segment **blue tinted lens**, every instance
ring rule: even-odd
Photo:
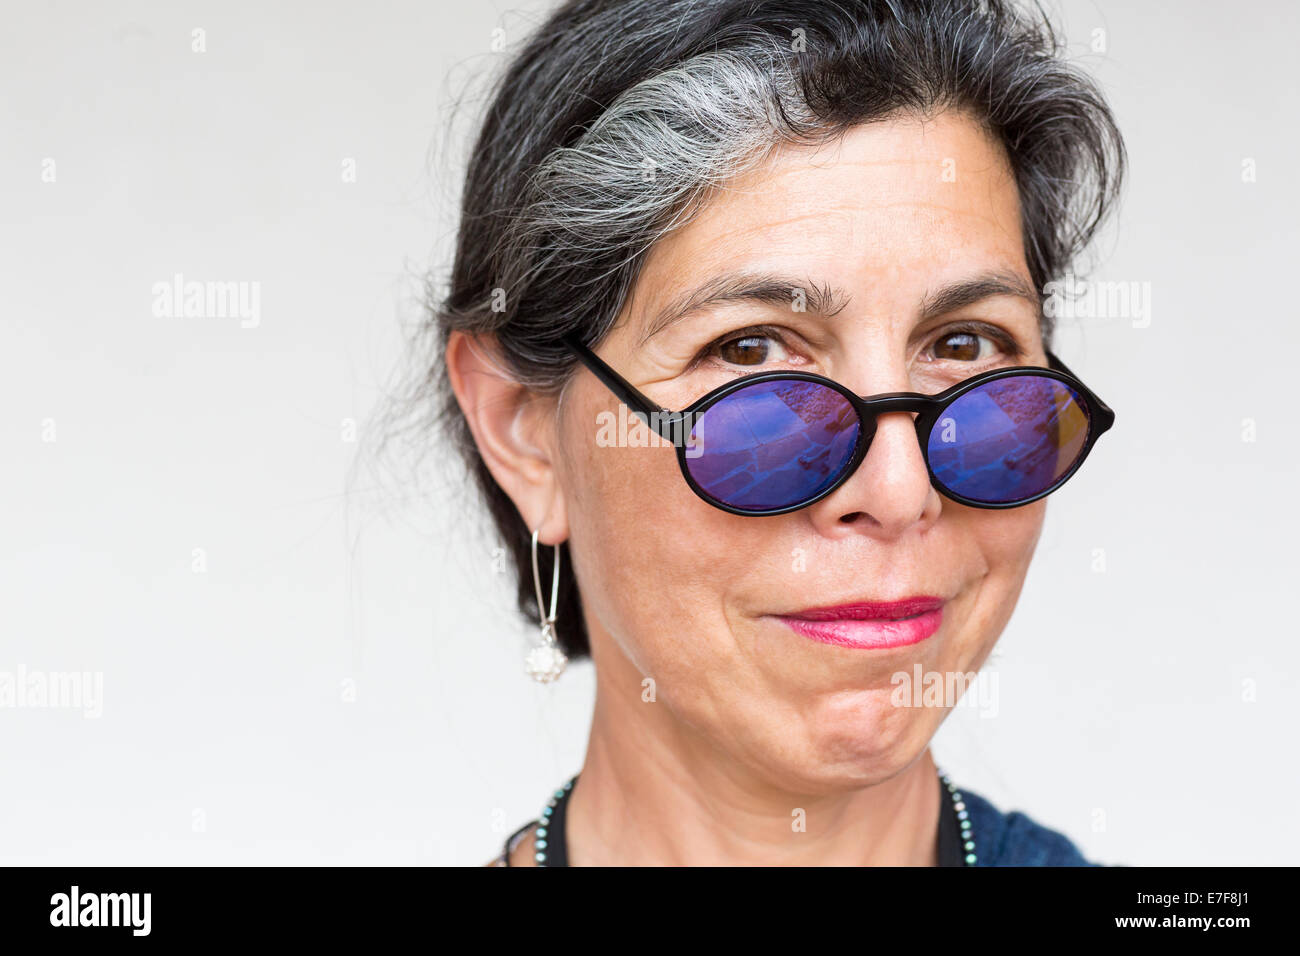
[[[783,380],[756,384],[741,388],[711,405],[694,420],[686,453],[687,470],[697,485],[714,500],[737,509],[760,511],[782,509],[807,501],[832,486],[853,456],[861,422],[849,401],[836,390],[811,382]]]
[[[1030,499],[1054,486],[1077,462],[1088,436],[1089,420],[1083,398],[1061,381],[1046,377],[1027,375],[998,379],[964,393],[947,408],[933,427],[928,444],[928,456],[932,471],[940,483],[955,494],[981,503],[1006,504]]]

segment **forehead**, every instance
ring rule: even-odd
[[[690,222],[663,238],[652,250],[640,275],[636,297],[647,314],[679,292],[722,272],[748,270],[819,276],[849,291],[858,303],[901,304],[922,298],[928,288],[965,273],[991,268],[1027,275],[1020,222],[1020,204],[1014,177],[1001,144],[964,113],[949,111],[928,119],[906,116],[856,127],[820,146],[780,147],[765,164],[735,179],[710,197]]]

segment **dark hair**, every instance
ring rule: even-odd
[[[927,114],[950,106],[965,109],[1004,145],[1020,194],[1027,265],[1038,289],[1064,274],[1114,206],[1126,162],[1123,141],[1101,93],[1091,79],[1063,61],[1064,46],[1041,7],[1022,9],[1000,0],[573,0],[557,8],[516,55],[496,86],[470,159],[449,286],[431,290],[424,351],[408,400],[442,424],[470,470],[514,566],[520,612],[538,618],[531,567],[531,531],[483,462],[449,384],[442,352],[452,329],[488,335],[508,374],[540,394],[558,394],[575,368],[559,339],[574,329],[589,343],[603,338],[621,309],[649,246],[690,215],[710,191],[780,142],[816,142],[856,125],[905,112]],[[576,581],[564,554],[557,628],[561,648],[573,659],[590,653]],[[548,593],[552,548],[539,555]],[[1051,321],[1044,316],[1044,341],[1050,345]]]

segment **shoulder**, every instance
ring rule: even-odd
[[[977,865],[986,866],[1096,866],[1101,865],[1088,861],[1068,837],[1035,821],[1021,811],[1003,812],[977,793],[962,789],[963,797],[976,841]]]
[[[533,865],[532,857],[534,852],[534,829],[537,821],[532,821],[515,831],[506,841],[500,854],[492,860],[484,865],[491,867],[525,867]]]

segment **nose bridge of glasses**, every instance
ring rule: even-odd
[[[855,407],[862,424],[862,430],[859,436],[860,454],[865,456],[874,442],[880,416],[895,413],[906,413],[913,417],[909,424],[913,427],[924,457],[928,424],[933,418],[933,412],[937,404],[935,397],[914,392],[902,391],[882,393],[871,396],[855,396]]]
[[[925,412],[934,406],[935,398],[920,393],[903,391],[883,393],[871,396],[857,396],[858,411],[866,417],[873,417],[890,412]]]

